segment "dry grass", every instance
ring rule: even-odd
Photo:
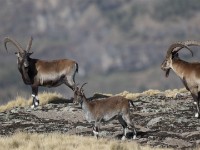
[[[93,137],[72,136],[67,135],[58,133],[39,134],[35,133],[32,134],[28,133],[17,133],[13,135],[8,137],[0,137],[0,146],[1,144],[0,150],[6,150],[4,149],[15,150],[56,150],[107,150],[153,150],[151,149],[158,150],[162,150],[158,148],[152,148],[148,146],[141,146],[136,143],[137,142],[131,141],[124,141],[101,139],[97,140]]]
[[[157,94],[162,94],[166,96],[167,97],[177,97],[175,96],[179,93],[184,93],[188,91],[184,88],[180,89],[168,90],[161,92],[163,91],[155,90],[150,90],[152,89],[143,92],[141,93],[131,93],[127,91],[125,91],[121,93],[120,93],[116,95],[120,95],[126,97],[127,99],[131,99],[133,100],[138,97],[141,96],[151,96]]]
[[[55,133],[40,134],[34,133],[17,133],[9,137],[0,136],[0,146],[1,144],[0,150],[8,149],[13,150],[41,150],[39,149],[46,150],[55,150],[53,149],[60,150],[94,150],[92,149],[99,150],[153,150],[151,149],[158,150],[165,150],[162,148],[154,148],[147,146],[142,146],[138,144],[134,141],[123,141],[115,140],[101,139],[97,140],[93,137],[73,136],[65,135],[67,134]],[[177,93],[187,92],[184,88],[179,90],[175,89],[176,90],[168,90],[163,92],[156,90],[149,90],[142,93],[132,93],[125,91],[119,94],[129,99],[134,99],[139,96],[146,95],[152,95],[160,93],[165,95],[169,97],[173,97],[177,95]],[[24,107],[25,106],[30,106],[32,102],[32,98],[26,99],[22,97],[17,97],[15,100],[11,101],[5,105],[0,107],[0,111],[4,111],[12,108],[18,106]],[[60,100],[64,100],[63,96],[58,93],[49,93],[45,92],[40,94],[39,93],[40,104],[43,105],[48,103],[52,101]],[[113,96],[110,93],[109,96]],[[198,147],[196,150],[200,150]]]
[[[31,97],[28,99],[26,99],[22,97],[18,96],[17,98],[16,96],[16,99],[11,101],[4,105],[0,106],[0,112],[11,109],[14,107],[21,107],[30,106],[32,103],[32,97]],[[52,101],[57,100],[62,100],[65,98],[60,94],[55,92],[53,93],[44,92],[38,95],[38,96],[40,100],[40,105],[44,105]]]
[[[166,91],[152,90],[151,89],[143,92],[141,93],[131,93],[127,91],[125,91],[121,93],[117,94],[133,100],[139,96],[143,96],[147,95],[151,96],[159,93],[163,94],[168,97],[174,97],[178,94],[176,93],[181,93],[186,92],[186,89],[182,89],[166,90]],[[30,106],[32,103],[32,97],[31,97],[28,99],[26,99],[22,97],[18,96],[16,99],[9,102],[6,105],[0,106],[0,112],[11,109],[14,107],[21,107]],[[38,96],[40,100],[40,105],[44,105],[52,101],[60,100],[65,101],[65,99],[61,94],[54,92],[55,93],[42,92],[44,93],[40,93]],[[114,96],[111,94],[103,94],[109,96]]]

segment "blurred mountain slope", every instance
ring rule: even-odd
[[[77,60],[80,66],[79,74],[77,78],[82,82],[86,80],[92,82],[91,90],[98,90],[111,89],[107,92],[119,92],[125,90],[134,90],[138,91],[145,90],[150,87],[155,88],[164,89],[172,87],[180,87],[180,83],[176,77],[165,80],[159,66],[163,59],[167,49],[172,42],[191,39],[200,40],[200,28],[199,24],[200,20],[200,1],[196,0],[191,1],[187,0],[126,0],[59,0],[15,0],[17,1],[8,0],[0,2],[0,38],[2,42],[5,36],[13,37],[25,47],[31,34],[34,38],[32,49],[34,53],[33,57],[44,59],[71,58]],[[2,67],[0,73],[0,85],[2,89],[0,93],[1,97],[12,97],[16,90],[22,94],[24,90],[28,91],[22,81],[16,66],[16,59],[13,54],[16,49],[10,45],[8,55],[1,43],[1,50],[0,63]],[[119,86],[103,82],[104,78],[108,77],[112,78],[116,74],[120,74],[115,81],[119,81]],[[195,50],[196,61],[200,56],[199,50]],[[128,79],[136,75],[139,77],[129,82]],[[58,89],[63,92],[70,91],[62,87]],[[98,78],[98,76],[102,79],[95,83],[93,79]],[[146,79],[150,78],[151,82],[147,85]],[[183,57],[187,59],[188,53],[184,53]],[[147,73],[150,69],[153,73],[151,76]],[[124,78],[124,74],[128,74],[129,77]],[[104,83],[100,88],[98,83]],[[125,83],[131,83],[126,87]],[[139,82],[138,84],[134,85],[135,82]]]

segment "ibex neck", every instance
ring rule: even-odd
[[[88,109],[88,107],[89,103],[85,95],[83,95],[82,101],[83,99],[82,104],[83,111],[84,109]]]
[[[21,74],[23,80],[25,84],[31,84],[31,82],[30,77],[28,71],[29,73],[29,68],[25,68],[23,65],[19,64],[18,63],[18,68]]]
[[[172,64],[172,68],[175,73],[182,79],[183,79],[185,73],[185,69],[188,68],[189,64],[189,63],[180,59],[176,59],[174,60],[173,60]]]

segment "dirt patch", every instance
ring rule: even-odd
[[[162,94],[157,94],[153,96],[142,96],[135,99],[134,103],[137,108],[131,108],[131,116],[135,123],[137,129],[138,135],[136,141],[143,145],[149,145],[159,147],[166,147],[180,149],[184,149],[193,148],[200,145],[200,140],[200,125],[199,127],[200,119],[194,118],[194,106],[192,98],[189,94],[185,93],[175,98],[167,97]],[[0,135],[10,135],[18,131],[29,132],[33,133],[34,132],[42,133],[53,132],[59,132],[67,134],[74,135],[93,136],[92,130],[93,124],[88,123],[85,119],[82,110],[80,106],[73,107],[73,104],[66,101],[66,103],[51,103],[41,106],[34,110],[28,107],[17,107],[5,112],[0,112],[0,122],[1,120],[0,129]],[[116,139],[121,139],[122,135],[122,126],[115,120],[108,123],[103,123],[100,128],[100,136],[105,138]],[[127,135],[127,140],[131,141],[133,135],[130,130]]]

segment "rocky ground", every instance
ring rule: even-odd
[[[194,105],[191,97],[188,93],[184,93],[173,98],[167,97],[162,94],[157,94],[153,96],[141,96],[136,99],[134,103],[136,107],[131,109],[131,115],[135,123],[138,133],[136,141],[141,144],[144,145],[148,144],[154,147],[167,147],[179,149],[184,149],[193,148],[200,145],[200,119],[196,119],[194,116]],[[87,122],[84,117],[80,106],[74,107],[71,100],[62,101],[56,100],[48,104],[41,106],[34,110],[29,107],[16,107],[10,110],[0,113],[0,122],[1,120],[0,129],[0,135],[10,135],[16,132],[22,131],[27,132],[49,133],[50,132],[60,132],[71,135],[75,135],[92,136],[92,124],[88,123]],[[102,124],[100,131],[100,136],[105,138],[120,139],[122,136],[122,126],[115,120],[109,123]],[[130,130],[127,135],[127,139],[131,141],[132,134]]]

